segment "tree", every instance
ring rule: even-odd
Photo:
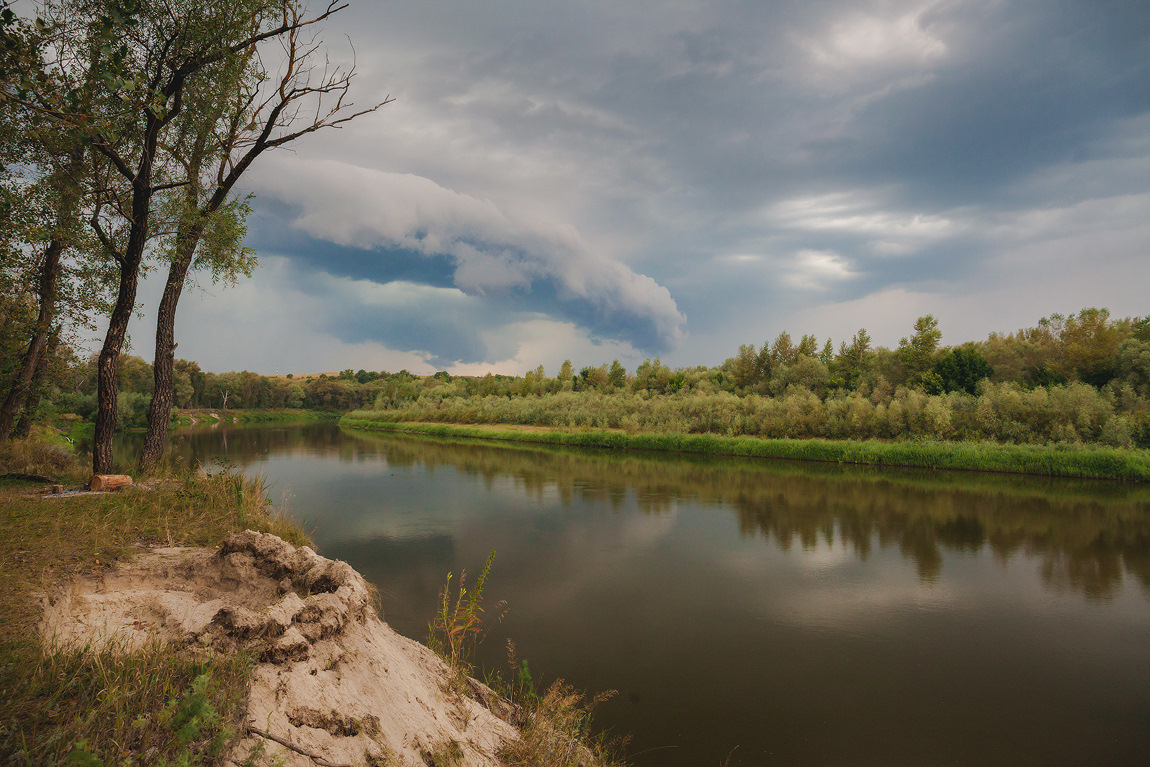
[[[62,0],[48,7],[53,47],[41,47],[39,61],[24,56],[18,87],[0,90],[0,97],[14,106],[45,119],[84,142],[93,155],[96,193],[89,223],[109,259],[115,264],[118,285],[99,362],[98,407],[93,448],[93,471],[106,474],[112,467],[112,437],[117,417],[116,370],[136,298],[139,273],[150,236],[154,197],[164,191],[187,185],[187,179],[173,179],[161,150],[185,108],[184,96],[197,78],[229,69],[223,62],[248,54],[261,42],[285,37],[336,12],[341,6],[334,0],[312,18],[301,20],[300,5],[292,0],[233,0],[225,4],[203,0],[154,4],[133,0]]]
[[[1131,386],[1140,396],[1150,398],[1150,338],[1144,339],[1138,335],[1124,340],[1117,351],[1115,368],[1118,382],[1125,383]]]
[[[799,351],[794,345],[788,332],[782,331],[776,338],[771,347],[770,355],[771,367],[772,371],[780,367],[794,364],[797,360],[799,356]]]
[[[597,367],[587,366],[582,369],[579,374],[579,389],[593,389],[600,390],[606,387],[608,383],[608,369],[606,364]]]
[[[611,364],[608,374],[608,382],[611,387],[616,389],[626,387],[627,379],[626,369],[621,364],[617,358]]]
[[[326,13],[307,19],[304,6],[289,2],[265,4],[282,7],[285,30],[276,37],[284,49],[286,62],[270,94],[263,85],[270,76],[262,67],[255,45],[213,64],[215,70],[202,92],[194,92],[199,109],[189,110],[178,159],[184,175],[183,202],[166,285],[158,310],[155,356],[155,387],[140,468],[147,471],[163,454],[170,419],[175,312],[188,272],[196,258],[227,278],[250,272],[255,257],[241,244],[246,204],[229,196],[243,174],[262,153],[285,145],[319,129],[336,127],[388,104],[391,98],[357,112],[347,97],[355,70],[326,70],[315,80],[319,47],[301,37],[307,28],[343,7],[330,4]]]
[[[914,326],[915,333],[910,339],[902,338],[897,351],[897,357],[902,367],[905,379],[911,386],[923,386],[927,378],[933,374],[936,353],[942,335],[936,319],[930,314],[917,319]]]
[[[818,354],[818,360],[828,366],[833,362],[835,354],[832,340],[828,337],[824,346]]]
[[[738,353],[733,360],[732,374],[735,386],[739,389],[746,390],[756,385],[761,379],[761,373],[759,361],[759,356],[756,352],[754,345],[742,344],[739,348]]]
[[[1117,324],[1109,321],[1109,311],[1105,309],[1087,308],[1065,319],[1060,335],[1062,346],[1062,365],[1058,372],[1070,379],[1076,379],[1097,387],[1103,386],[1115,377],[1118,349],[1125,335]]]
[[[573,377],[573,367],[571,361],[568,359],[562,363],[557,379],[561,385],[568,383]]]
[[[817,338],[812,334],[806,334],[801,338],[797,348],[798,354],[802,357],[817,357],[819,352]]]
[[[840,345],[839,355],[835,358],[835,370],[846,389],[856,389],[864,372],[870,368],[873,353],[870,348],[870,336],[864,328],[857,331],[849,347],[844,341]]]
[[[15,364],[9,364],[11,347],[5,342],[4,380],[8,381],[8,392],[0,406],[0,440],[7,439],[22,406],[49,348],[58,341],[63,262],[68,249],[78,240],[80,206],[85,193],[86,146],[72,132],[62,130],[35,112],[7,109],[0,113],[0,229],[2,238],[0,260],[7,275],[26,285],[32,274],[36,273],[37,315],[31,322],[14,322],[10,306],[5,306],[4,326],[12,333],[3,340],[18,343],[23,350]],[[0,15],[0,92],[19,93],[28,77],[40,62],[40,52],[50,31],[46,26],[26,24],[6,7]],[[5,289],[5,300],[28,304]],[[12,285],[5,279],[4,289]]]
[[[991,376],[993,371],[979,351],[972,346],[962,346],[947,351],[935,364],[933,370],[937,377],[941,390],[946,392],[963,391],[969,394],[975,394],[977,385],[982,380]]]

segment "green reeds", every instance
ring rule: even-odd
[[[767,439],[752,437],[731,437],[711,434],[653,433],[629,434],[617,431],[544,429],[524,430],[436,423],[391,422],[369,419],[353,414],[341,419],[341,425],[349,428],[595,448],[666,451],[867,465],[1016,473],[1064,477],[1111,479],[1142,482],[1150,481],[1150,452],[1144,450],[1070,445],[1009,445],[975,442],[790,439]]]

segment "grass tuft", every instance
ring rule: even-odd
[[[552,684],[542,696],[537,696],[535,704],[520,729],[521,739],[507,743],[499,753],[500,758],[507,767],[535,767],[540,764],[549,767],[583,767],[590,765],[605,767],[623,764],[618,754],[622,744],[610,741],[602,735],[595,734],[591,726],[593,710],[601,703],[611,698],[614,693],[603,693],[588,699],[561,679]]]

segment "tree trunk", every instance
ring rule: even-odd
[[[22,405],[29,387],[36,373],[50,334],[54,315],[60,259],[65,244],[61,238],[52,238],[46,249],[40,276],[40,308],[33,336],[21,361],[20,371],[0,409],[0,441],[8,439],[12,429],[16,414]]]
[[[134,306],[138,282],[139,256],[133,264],[125,260],[120,269],[120,285],[104,343],[98,359],[97,410],[93,443],[93,474],[111,474],[113,465],[112,439],[118,418],[118,361]]]
[[[103,346],[98,359],[97,410],[93,443],[93,474],[111,474],[113,465],[112,440],[118,417],[118,361],[135,304],[139,271],[147,241],[151,200],[153,193],[151,186],[151,153],[145,153],[133,190],[132,223],[127,245],[124,252],[118,259],[120,270],[119,288]]]
[[[163,455],[166,446],[174,395],[174,325],[177,306],[191,261],[191,252],[186,259],[181,252],[171,265],[164,291],[158,309],[154,363],[153,361],[154,383],[153,394],[147,416],[147,430],[140,462],[140,470],[145,473],[152,471]]]
[[[35,375],[28,389],[28,395],[14,432],[16,437],[21,438],[27,437],[30,433],[30,428],[34,419],[44,392],[45,365],[41,364],[36,367]],[[59,341],[59,329],[56,329],[49,338],[41,359],[49,359],[55,354]]]

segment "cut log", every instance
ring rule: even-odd
[[[94,474],[88,484],[89,491],[108,491],[115,490],[128,485],[132,485],[133,481],[131,477],[127,475],[116,475]]]

